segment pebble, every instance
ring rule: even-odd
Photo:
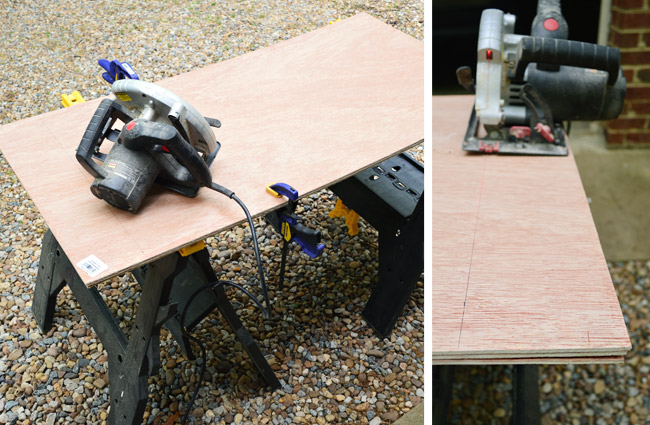
[[[56,418],[56,414],[54,413],[49,413],[46,418],[45,425],[54,425]]]
[[[400,416],[398,412],[394,410],[391,410],[381,415],[381,419],[385,420],[386,421],[393,422],[397,420]]]
[[[74,329],[71,333],[71,335],[78,338],[86,335],[86,329],[84,328],[76,328],[78,329]]]
[[[208,345],[207,375],[193,412],[195,423],[287,424],[300,423],[349,424],[391,422],[413,407],[424,374],[423,321],[424,285],[420,281],[390,339],[379,339],[360,317],[377,273],[377,231],[361,219],[359,236],[350,237],[342,220],[327,216],[337,199],[325,189],[298,202],[303,220],[321,229],[326,249],[322,258],[314,260],[294,249],[290,250],[284,292],[277,288],[281,240],[261,219],[256,222],[274,308],[272,320],[264,320],[247,297],[227,288],[242,321],[272,360],[274,369],[290,392],[268,390],[232,332],[218,312],[207,317],[193,332]],[[130,7],[95,8],[91,15],[82,1],[36,2],[9,2],[0,18],[6,30],[0,42],[4,76],[0,81],[0,125],[61,108],[60,94],[79,90],[88,102],[108,93],[109,87],[100,77],[99,58],[128,60],[144,81],[155,81],[195,69],[291,38],[363,11],[416,38],[423,39],[424,1],[338,0],[277,2],[261,0],[252,3],[232,0],[183,2],[168,0],[141,3],[135,20]],[[0,423],[38,424],[73,423],[100,424],[108,419],[109,393],[107,353],[67,288],[59,295],[52,330],[42,334],[31,314],[31,302],[46,224],[0,152],[0,351],[0,398],[5,404],[0,411]],[[150,396],[145,411],[146,423],[164,423],[176,410],[183,412],[198,381],[198,361],[188,361],[167,330],[161,331],[161,369],[149,379]],[[260,295],[255,278],[255,256],[250,248],[249,226],[240,226],[206,239],[215,272],[246,283],[255,295]],[[137,311],[140,289],[128,272],[97,286],[112,312],[124,321],[126,334]],[[419,159],[424,158],[421,144],[410,151]],[[13,406],[24,418],[7,409],[7,402],[19,402]]]
[[[174,382],[175,378],[175,374],[173,370],[174,369],[166,369],[165,373],[166,383],[166,384],[171,386]]]
[[[10,361],[14,361],[18,359],[23,355],[23,350],[19,348],[12,351],[11,352],[7,357],[8,360]]]
[[[369,350],[367,354],[369,356],[373,356],[378,358],[382,358],[384,356],[384,352],[383,352],[379,350]]]

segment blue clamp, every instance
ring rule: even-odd
[[[290,202],[294,202],[298,200],[299,194],[297,190],[288,184],[284,183],[277,183],[272,185],[267,186],[267,192],[278,198],[284,196],[288,198]],[[295,204],[292,208],[295,209]]]
[[[318,257],[323,251],[325,245],[321,243],[321,234],[320,230],[315,230],[300,224],[299,219],[294,213],[297,200],[299,196],[298,191],[286,183],[276,183],[267,187],[267,192],[277,197],[286,196],[289,200],[287,207],[281,210],[274,211],[266,215],[267,220],[284,238],[285,244],[294,240],[301,247],[304,252],[312,258]]]
[[[123,79],[133,79],[140,80],[137,74],[129,64],[125,62],[121,62],[117,59],[109,62],[108,60],[104,59],[99,59],[98,63],[106,72],[101,75],[108,83],[113,84],[115,81]]]

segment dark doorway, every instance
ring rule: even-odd
[[[432,15],[432,32],[433,90],[434,94],[467,93],[457,83],[455,72],[459,66],[468,65],[475,71],[476,65],[476,47],[481,13],[484,9],[493,8],[499,9],[517,16],[515,33],[525,35],[530,34],[530,28],[535,15],[537,2],[532,1],[496,0],[433,0]],[[562,3],[562,12],[569,26],[569,39],[596,44],[600,9],[600,1],[588,2],[573,2],[566,0]]]

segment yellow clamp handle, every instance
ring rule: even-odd
[[[193,244],[180,249],[178,251],[181,256],[186,257],[194,253],[206,248],[206,243],[202,240]]]
[[[60,95],[62,96],[62,100],[61,102],[64,107],[68,107],[73,105],[73,104],[85,102],[85,100],[80,93],[81,92],[74,90],[70,95],[64,94]]]
[[[266,188],[266,192],[273,196],[277,198],[281,198],[283,196],[277,192],[270,187],[274,184],[268,184]]]

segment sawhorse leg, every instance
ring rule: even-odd
[[[101,341],[108,354],[108,367],[110,386],[110,409],[107,424],[140,424],[146,406],[148,395],[148,378],[150,374],[159,363],[159,327],[176,312],[176,305],[168,303],[169,293],[174,277],[184,266],[184,260],[175,253],[151,263],[143,286],[138,309],[129,340],[125,337],[100,294],[96,288],[88,288],[81,279],[50,231],[44,235],[40,266],[35,289],[33,311],[40,328],[45,331],[51,327],[57,294],[67,284],[77,299],[91,325]]]
[[[193,299],[192,303],[187,309],[185,325],[187,330],[191,330],[202,320],[216,308],[220,311],[248,354],[253,363],[269,386],[274,389],[280,387],[279,381],[260,349],[257,343],[243,325],[226,294],[223,286],[217,286],[213,291],[205,290]],[[178,314],[165,324],[183,351],[190,360],[195,358],[190,342],[181,329],[180,316],[191,296],[211,282],[215,282],[219,280],[212,267],[207,249],[202,249],[188,256],[187,266],[175,278],[170,297],[172,302],[178,303]],[[143,267],[132,272],[139,282],[143,282],[148,273]]]
[[[541,425],[538,375],[538,365],[514,365],[513,405],[513,412],[512,425]]]
[[[406,223],[394,233],[383,230],[379,230],[379,279],[362,313],[364,318],[377,332],[383,339],[389,336],[410,297],[424,266],[424,195],[422,195],[413,213]]]
[[[512,425],[541,425],[540,404],[538,385],[538,365],[528,365],[514,365],[513,378],[513,413],[511,421]],[[454,377],[454,366],[433,366],[433,425],[442,425],[446,424],[447,411],[451,396]]]
[[[216,306],[224,317],[235,334],[242,344],[254,364],[266,382],[271,388],[275,389],[281,386],[279,381],[260,349],[256,342],[242,323],[227,296],[222,285],[215,289]],[[207,250],[205,249],[192,254],[192,255],[209,281],[217,281],[218,279],[209,261],[209,256]]]
[[[65,280],[60,277],[60,272],[57,268],[57,261],[63,253],[49,229],[45,234],[42,241],[41,254],[39,261],[39,269],[35,285],[32,306],[32,311],[34,315],[38,326],[43,333],[48,332],[52,325],[56,303],[57,296],[66,284]]]
[[[448,411],[448,407],[451,399],[454,376],[454,365],[441,365],[433,367],[433,380],[432,384],[433,392],[433,416],[432,414],[433,425],[445,425]]]
[[[366,305],[362,314],[367,323],[384,339],[389,336],[404,308],[424,268],[424,167],[409,155],[404,153],[395,156],[377,165],[333,185],[329,187],[347,207],[362,217],[379,232],[379,279]]]

